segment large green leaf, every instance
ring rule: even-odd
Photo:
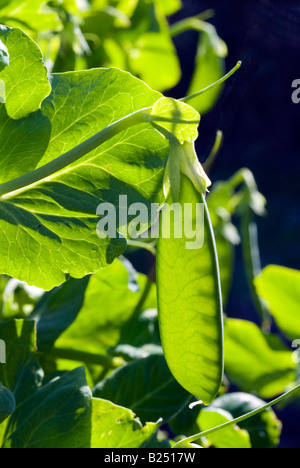
[[[248,432],[239,428],[239,427],[235,425],[207,436],[207,438],[210,444],[217,448],[240,448],[244,449],[251,448],[250,438]],[[219,408],[209,407],[201,411],[197,421],[201,431],[205,431],[221,425],[229,421],[234,419],[232,415],[229,412]]]
[[[54,379],[31,396],[21,405],[16,410],[10,418],[6,431],[6,436],[3,446],[9,448],[87,448],[90,446],[91,434],[91,392],[89,388],[86,384],[84,369],[79,368],[59,378]]]
[[[285,347],[275,335],[265,335],[258,326],[253,323],[242,320],[230,319],[226,321],[225,332],[225,370],[228,374],[231,380],[242,390],[248,392],[256,392],[263,398],[271,398],[276,395],[283,393],[288,385],[296,380],[296,375],[295,371],[296,365],[292,359],[292,351]]]
[[[278,266],[269,266],[263,270],[261,275],[255,279],[255,284],[259,296],[267,302],[271,313],[275,319],[278,326],[290,339],[294,340],[300,338],[300,323],[299,314],[300,310],[299,306],[300,302],[300,272],[298,271]]]
[[[137,360],[126,366],[115,371],[108,377],[97,385],[93,391],[94,396],[98,398],[108,399],[116,404],[130,408],[144,422],[161,418],[165,421],[169,419],[191,400],[191,396],[177,383],[170,373],[168,369],[163,356],[158,354],[150,356],[146,358]]]
[[[109,401],[92,398],[92,435],[90,448],[138,448],[150,438],[158,426],[153,423],[148,423],[143,427],[141,423],[135,416],[133,412],[125,408],[115,405]]]
[[[126,248],[125,239],[98,239],[96,228],[99,219],[96,213],[98,205],[102,202],[112,203],[118,210],[119,204],[119,195],[128,195],[128,205],[140,201],[150,208],[150,202],[160,202],[162,198],[162,178],[168,151],[168,143],[148,124],[141,124],[126,130],[75,163],[26,190],[5,196],[0,202],[0,271],[48,290],[64,282],[69,273],[73,278],[80,278],[92,272],[98,271],[119,256]],[[132,76],[117,69],[100,69],[52,76],[52,94],[43,102],[42,111],[51,121],[52,129],[50,142],[46,151],[42,150],[43,156],[30,150],[29,159],[31,164],[41,167],[82,142],[115,121],[135,111],[154,104],[160,95]],[[8,131],[6,138],[19,142],[19,131]],[[20,176],[28,171],[21,163],[15,167]],[[4,167],[11,165],[14,160],[14,153],[12,149]]]
[[[277,446],[279,442],[281,433],[282,425],[271,407],[259,414],[240,423],[239,424],[240,427],[246,429],[250,435],[252,448],[273,448]],[[252,395],[244,393],[232,393],[221,396],[214,401],[211,408],[221,408],[224,410],[229,412],[235,418],[239,417],[257,409],[265,405],[266,402]]]
[[[187,248],[187,242],[192,240],[185,237],[175,239],[174,226],[174,220],[171,219],[170,238],[159,237],[157,257],[158,258],[157,269],[158,297],[160,330],[162,342],[166,359],[171,371],[180,384],[206,404],[210,404],[218,392],[223,377],[223,342],[222,309],[218,268],[213,234],[207,209],[204,206],[204,246],[198,246],[194,249]],[[180,198],[181,207],[185,203],[191,203],[194,208],[194,213],[196,203],[203,205],[204,197],[199,194],[188,179],[182,176],[182,186]]]
[[[6,109],[9,116],[15,119],[19,119],[27,116],[27,115],[40,109],[42,101],[50,94],[51,88],[47,76],[47,72],[42,60],[40,51],[32,39],[26,35],[19,29],[12,29],[4,26],[0,26],[0,38],[7,48],[10,58],[9,65],[0,74],[0,78],[6,83]],[[19,136],[14,137],[19,139]]]

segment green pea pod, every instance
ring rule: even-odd
[[[218,262],[213,231],[204,195],[198,192],[190,180],[182,173],[180,193],[177,207],[182,207],[183,217],[181,223],[183,227],[189,215],[183,209],[185,204],[191,204],[194,209],[193,225],[195,226],[196,205],[204,207],[204,216],[202,220],[202,227],[204,222],[204,243],[202,248],[191,248],[190,240],[190,234],[183,233],[181,239],[178,233],[178,229],[174,229],[175,217],[170,217],[170,237],[163,236],[164,225],[164,210],[161,217],[160,235],[157,251],[157,278],[158,300],[160,331],[165,357],[169,367],[176,380],[189,392],[208,405],[213,401],[220,387],[223,376],[223,331],[222,302]],[[173,202],[169,196],[168,205]]]

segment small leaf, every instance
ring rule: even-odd
[[[182,8],[182,4],[181,0],[157,0],[157,2],[163,10],[164,14],[168,16],[171,15],[175,14],[176,12]]]
[[[40,109],[42,101],[50,94],[51,88],[47,76],[47,71],[43,63],[40,50],[33,40],[19,29],[12,29],[4,26],[0,26],[0,38],[7,48],[10,58],[10,65],[0,72],[0,77],[6,84],[6,107],[8,115],[14,119],[19,119],[27,116],[31,113]]]
[[[211,434],[207,436],[208,441],[216,448],[240,448],[244,449],[251,448],[251,444],[249,435],[247,431],[241,429],[235,425]],[[223,409],[214,406],[204,409],[201,411],[197,421],[201,431],[205,431],[221,425],[229,421],[234,419],[231,414]]]
[[[293,340],[299,339],[300,335],[299,305],[300,301],[300,272],[298,271],[278,266],[269,266],[263,270],[261,275],[255,279],[255,286],[260,297],[266,301],[273,316],[278,326],[286,336]]]
[[[258,326],[253,323],[244,320],[228,319],[225,325],[225,371],[229,375],[230,379],[244,391],[249,392],[256,392],[263,398],[271,398],[285,391],[286,387],[296,379],[296,365],[292,359],[292,352],[280,342],[279,338],[273,335],[265,335]]]
[[[107,448],[111,449],[118,448],[124,449],[131,448],[138,448],[149,439],[157,428],[157,425],[153,423],[148,423],[143,427],[141,423],[130,410],[114,404],[109,401],[93,398],[92,401],[92,435],[90,448]]]
[[[206,23],[208,30],[202,33],[199,42],[195,69],[191,84],[188,93],[190,95],[194,94],[221,79],[225,71],[225,63],[224,58],[227,54],[227,46],[218,36],[214,27]],[[194,99],[193,104],[198,111],[202,114],[204,114],[211,110],[217,101],[222,90],[222,86],[216,86],[211,90]]]
[[[274,448],[279,444],[282,426],[275,413],[271,407],[261,413],[238,424],[240,427],[246,429],[250,436],[252,448]],[[262,400],[253,395],[238,392],[224,395],[216,399],[210,408],[221,408],[226,411],[227,411],[235,418],[242,416],[265,405],[265,401]]]
[[[160,132],[167,138],[174,137],[181,143],[188,142],[194,142],[198,136],[198,128],[200,121],[200,115],[189,105],[177,100],[163,97],[154,104],[151,115],[151,122],[155,127]]]

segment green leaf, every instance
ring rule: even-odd
[[[161,32],[150,31],[141,35],[134,45],[134,47],[130,52],[130,65],[136,74],[142,78],[149,86],[160,91],[164,91],[173,87],[178,83],[181,77],[180,67],[175,48],[170,37],[165,31]]]
[[[7,47],[10,58],[10,63],[0,74],[0,79],[4,81],[6,85],[6,108],[8,115],[14,119],[20,119],[40,109],[42,101],[50,94],[51,88],[47,76],[47,71],[43,63],[40,50],[33,40],[19,29],[12,29],[4,26],[0,26],[0,38],[3,43]]]
[[[193,246],[186,244],[192,241],[184,236],[180,239],[177,231],[174,235],[174,227],[179,228],[171,218],[170,228],[171,238],[165,238],[161,235],[158,243],[157,260],[157,278],[160,332],[165,356],[170,369],[174,376],[182,386],[206,404],[210,404],[218,392],[223,376],[223,336],[221,295],[217,260],[213,233],[207,208],[204,206],[204,244],[201,249],[199,241]],[[180,204],[191,203],[194,208],[196,203],[203,205],[204,197],[196,192],[190,181],[183,176]],[[193,214],[193,225],[195,225],[195,214]]]
[[[92,429],[91,448],[120,448],[124,449],[129,448],[138,448],[152,436],[157,427],[155,423],[148,423],[143,427],[140,421],[135,416],[133,412],[120,406],[114,404],[109,401],[92,398]]]
[[[8,4],[0,9],[0,23],[4,23],[10,26],[15,26],[20,27],[27,32],[31,33],[48,30],[57,30],[61,25],[58,16],[54,10],[52,10],[46,6],[48,0],[11,0],[13,1],[4,2]]]
[[[249,419],[239,423],[239,427],[246,429],[250,436],[252,448],[274,448],[279,444],[282,426],[272,408],[270,408]],[[229,412],[235,418],[236,418],[255,410],[265,405],[264,401],[252,395],[245,393],[230,393],[222,396],[216,399],[212,405],[212,408],[221,408],[224,410]]]
[[[256,392],[263,398],[271,398],[283,392],[289,384],[295,381],[296,377],[295,371],[296,365],[292,359],[292,352],[282,344],[276,336],[272,335],[265,335],[258,326],[253,323],[242,320],[230,319],[226,321],[225,330],[225,370],[228,374],[231,380],[242,390],[248,392]]]
[[[182,8],[182,4],[181,0],[156,0],[158,4],[162,9],[165,15],[167,16],[175,14],[176,12]]]
[[[225,65],[224,58],[227,54],[227,49],[226,45],[218,36],[214,27],[205,23],[208,30],[201,33],[198,49],[195,69],[191,84],[188,93],[190,95],[194,94],[221,79],[225,71]],[[217,101],[222,90],[222,86],[217,86],[193,100],[193,104],[198,111],[202,114],[206,113],[211,110]]]
[[[36,166],[47,148],[49,141],[51,130],[51,125],[49,119],[43,115],[40,110],[31,114],[26,118],[15,120],[9,117],[6,110],[5,105],[0,103],[0,122],[1,128],[5,128],[5,132],[2,132],[0,136],[0,182],[4,183],[32,171]]]
[[[161,418],[166,421],[179,411],[181,407],[185,405],[190,401],[191,397],[187,392],[180,387],[170,373],[162,355],[153,355],[146,358],[137,360],[122,368],[117,369],[111,375],[101,382],[97,384],[93,391],[94,396],[98,398],[109,399],[114,403],[131,409],[144,422]]]
[[[76,162],[24,191],[11,194],[0,201],[0,271],[48,290],[64,282],[68,273],[74,278],[80,278],[92,272],[96,272],[119,256],[126,248],[125,239],[99,239],[96,229],[99,218],[96,213],[99,203],[112,203],[118,211],[120,195],[128,195],[128,206],[135,202],[142,202],[150,209],[150,202],[160,202],[162,198],[162,180],[169,144],[148,124],[141,124],[126,130]],[[51,139],[47,149],[37,167],[43,166],[117,120],[147,106],[152,106],[161,95],[150,90],[144,83],[117,69],[110,70],[100,69],[52,76],[52,95],[43,103],[42,111],[50,119],[52,127]],[[7,163],[14,160],[12,152]],[[23,173],[21,164],[19,170]],[[13,137],[8,133],[7,138]]]
[[[175,99],[162,97],[154,105],[151,114],[151,122],[158,130],[169,139],[170,135],[174,137],[182,144],[186,142],[192,143],[198,138],[198,128],[200,121],[200,117],[197,111],[196,111],[189,105]]]
[[[133,316],[128,322],[126,322],[121,332],[120,343],[118,344],[129,345],[138,348],[142,347],[145,345],[160,345],[160,339],[158,323],[158,315],[156,309],[148,309],[141,313],[137,317]]]
[[[107,348],[116,346],[119,341],[122,328],[133,314],[136,306],[140,299],[147,280],[143,275],[139,275],[138,282],[139,286],[139,290],[132,290],[132,285],[128,269],[119,261],[115,261],[113,264],[91,277],[85,293],[84,303],[76,320],[61,336],[57,341],[56,345],[61,348],[83,350],[90,353],[103,354],[107,354]],[[155,303],[154,290],[149,296],[149,302],[144,304],[145,310],[149,307],[155,307]]]
[[[16,404],[14,396],[7,388],[3,386],[1,382],[0,383],[0,424],[12,414],[15,409]]]
[[[300,338],[299,304],[300,300],[300,272],[298,271],[278,266],[269,266],[263,270],[261,275],[255,279],[255,286],[260,297],[266,301],[273,316],[279,328],[284,332],[286,336],[293,340]]]
[[[9,448],[87,448],[90,446],[91,434],[91,392],[86,383],[84,369],[79,368],[59,378],[54,379],[31,396],[20,406],[17,409],[11,417],[6,432],[6,438],[4,443],[4,447]]]
[[[82,307],[85,293],[89,280],[89,276],[79,280],[69,280],[61,286],[45,293],[37,303],[30,317],[37,322],[37,326],[38,350],[44,352],[50,349],[61,334],[73,323]]]
[[[120,37],[123,44],[123,48],[129,50],[129,55],[128,60],[130,68],[134,73],[142,78],[149,86],[162,92],[173,87],[179,82],[181,75],[180,63],[177,55],[175,47],[172,41],[167,21],[165,15],[157,1],[139,0],[137,7],[131,19],[131,24],[127,31],[122,33]]]
[[[235,425],[207,436],[208,441],[216,448],[240,448],[244,449],[251,448],[251,444],[249,435],[247,431],[242,429]],[[209,407],[201,411],[197,421],[201,431],[205,431],[223,424],[234,419],[230,413],[221,408]]]

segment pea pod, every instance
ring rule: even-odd
[[[183,208],[185,204],[190,203],[194,207],[198,204],[204,204],[204,244],[202,248],[192,249],[186,247],[189,240],[184,234],[181,239],[174,232],[174,217],[171,222],[169,238],[162,236],[163,214],[161,218],[161,234],[158,241],[157,256],[157,282],[160,331],[165,357],[169,367],[176,380],[188,391],[206,404],[210,404],[216,395],[222,382],[223,372],[223,335],[222,302],[219,272],[214,236],[204,195],[197,191],[192,181],[181,173],[180,193],[178,203]],[[183,210],[183,225],[187,213]],[[167,199],[169,206],[172,201],[171,196]]]

